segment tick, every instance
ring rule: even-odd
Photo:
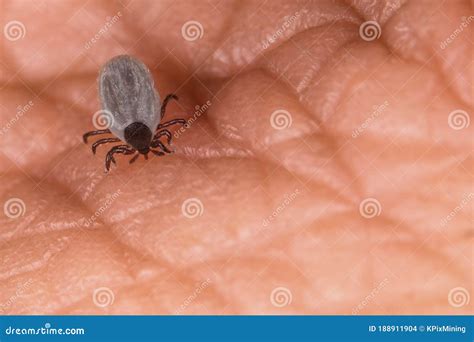
[[[149,70],[144,63],[133,57],[126,55],[121,55],[113,58],[107,62],[101,70],[99,76],[99,97],[102,108],[98,113],[104,116],[100,119],[107,121],[107,128],[88,132],[83,135],[84,144],[90,136],[112,133],[116,137],[103,138],[96,141],[92,144],[92,151],[95,155],[98,146],[109,143],[123,143],[113,146],[108,152],[105,159],[105,171],[109,172],[111,163],[116,164],[114,154],[134,155],[128,163],[133,163],[142,154],[147,160],[149,151],[158,156],[162,156],[173,152],[159,139],[166,136],[168,146],[172,141],[172,133],[165,128],[177,124],[185,125],[186,119],[175,119],[161,123],[170,100],[179,100],[175,94],[168,94],[161,105],[159,93],[155,90],[153,79]]]

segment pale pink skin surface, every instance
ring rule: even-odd
[[[7,129],[0,136],[0,205],[15,197],[25,204],[24,215],[14,219],[0,214],[0,311],[4,314],[461,314],[473,313],[473,228],[472,223],[473,125],[454,130],[448,123],[449,113],[461,109],[472,119],[472,23],[454,33],[472,13],[470,1],[392,1],[319,1],[315,2],[261,1],[121,1],[126,7],[98,1],[2,2],[2,27],[12,19],[24,23],[26,36],[13,42],[3,38],[1,60],[0,126]],[[82,133],[94,129],[90,118],[99,108],[96,80],[100,66],[117,54],[133,54],[150,66],[161,97],[175,91],[182,99],[169,105],[166,118],[192,118],[195,106],[211,101],[210,108],[174,141],[175,155],[128,163],[130,156],[116,156],[118,166],[104,175],[104,156],[110,147],[100,146],[96,157],[81,140]],[[381,38],[365,42],[358,33],[361,23],[376,20],[381,26]],[[204,35],[193,42],[184,39],[180,28],[190,19],[201,23]],[[286,110],[292,118],[291,127],[277,131],[269,122],[273,111]],[[202,215],[192,218],[183,216],[182,204],[191,197],[202,201]],[[87,50],[85,46],[119,10],[122,15]],[[360,203],[374,197],[378,217],[360,210]],[[30,103],[34,105],[12,123],[20,106]],[[93,293],[107,287],[104,307]],[[106,205],[93,225],[87,226],[88,219]],[[439,45],[453,34],[455,38],[443,48]],[[384,108],[374,113],[374,105]]]

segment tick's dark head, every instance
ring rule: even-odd
[[[127,143],[130,145],[140,153],[143,154],[147,154],[150,150],[150,146],[152,138],[152,133],[150,129],[144,124],[139,122],[135,122],[127,126],[124,131],[124,137]]]

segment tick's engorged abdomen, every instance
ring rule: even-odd
[[[113,133],[116,137],[99,139],[93,143],[92,150],[94,155],[98,146],[109,143],[117,143],[122,142],[122,144],[113,146],[106,155],[105,170],[109,171],[111,163],[115,163],[114,154],[136,155],[129,162],[133,163],[141,153],[147,160],[149,151],[158,156],[173,152],[160,141],[160,137],[166,137],[169,145],[173,136],[167,127],[177,124],[183,125],[187,122],[183,119],[175,119],[159,124],[165,113],[167,104],[171,100],[179,100],[175,94],[168,94],[161,105],[158,94],[154,87],[153,78],[148,68],[142,62],[135,58],[127,55],[121,55],[113,58],[106,63],[99,73],[99,98],[103,108],[94,114],[94,118],[107,123],[106,127],[101,126],[98,130],[87,132],[82,136],[85,143],[90,136]]]
[[[160,107],[160,101],[159,96],[155,90],[152,76],[148,68],[139,60],[130,56],[121,55],[113,58],[105,64],[100,73],[99,78],[99,96],[103,109],[112,113],[114,119],[111,125],[110,130],[117,136],[124,141],[123,131],[129,125],[135,122],[140,122],[144,124],[153,132],[159,123],[160,118],[158,114]]]

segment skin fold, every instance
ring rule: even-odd
[[[15,197],[23,202],[23,215],[13,218],[0,212],[0,314],[473,314],[473,124],[458,128],[448,119],[453,112],[472,118],[473,97],[472,72],[472,1],[189,1],[2,1],[2,27],[14,19],[25,26],[25,36],[17,40],[2,39],[0,66],[0,205]],[[97,78],[101,65],[118,54],[135,55],[150,68],[161,98],[175,92],[181,100],[170,103],[164,120],[183,117],[190,123],[186,128],[172,127],[175,154],[127,163],[131,156],[116,156],[117,166],[104,174],[104,157],[112,145],[100,146],[95,157],[81,135],[94,128],[91,117],[99,110]],[[380,25],[379,39],[362,40],[360,26],[370,20]],[[203,26],[197,39],[182,33],[184,24],[194,20]],[[278,128],[277,114],[286,123]]]

